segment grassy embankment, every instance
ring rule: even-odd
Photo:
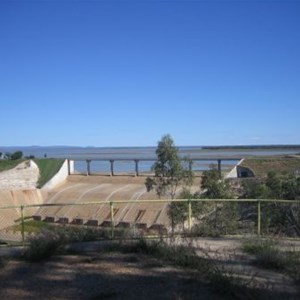
[[[40,172],[40,176],[37,184],[37,188],[40,188],[46,183],[58,172],[62,165],[64,161],[63,159],[34,159],[34,162],[38,165]]]
[[[294,157],[290,157],[258,157],[248,158],[243,161],[241,165],[242,167],[246,167],[251,169],[257,177],[266,177],[268,172],[275,172],[282,175],[293,174],[295,171],[300,170],[300,158]]]
[[[24,159],[20,159],[18,160],[0,160],[0,172],[15,168],[16,166],[24,161]]]
[[[58,172],[62,165],[64,161],[63,159],[34,159],[34,162],[38,165],[40,172],[40,176],[37,184],[37,188],[40,188],[47,182]],[[14,168],[19,164],[25,161],[25,159],[21,159],[19,160],[1,160],[0,163],[0,172],[12,169]]]

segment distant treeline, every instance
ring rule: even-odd
[[[234,149],[275,149],[300,149],[300,145],[237,145],[235,146],[202,146],[202,149],[205,150],[215,150]]]

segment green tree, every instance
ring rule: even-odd
[[[265,217],[267,221],[267,225],[276,233],[283,232],[290,234],[296,233],[296,235],[300,236],[300,204],[278,203],[269,203],[265,205],[267,209],[266,210]],[[294,200],[300,200],[300,178],[295,175],[291,175],[279,177],[273,174],[268,174],[266,185],[269,189],[269,198],[273,199]]]
[[[208,231],[206,234],[216,235],[233,233],[237,226],[238,213],[237,212],[237,204],[234,202],[229,202],[219,203],[215,202],[211,203],[207,202],[205,210],[210,211],[205,218],[201,218],[205,226],[208,226]],[[234,196],[229,181],[224,178],[217,168],[213,165],[211,165],[209,170],[204,171],[201,181],[201,189],[200,194],[201,198],[210,199],[232,199]],[[199,227],[200,231],[201,233],[201,227]]]
[[[267,198],[274,199],[282,199],[282,183],[280,179],[275,172],[268,172],[267,177],[265,184],[268,190],[268,193]]]
[[[167,196],[174,200],[178,187],[182,185],[191,185],[193,181],[193,174],[191,170],[183,165],[178,153],[178,149],[176,148],[173,140],[170,135],[166,135],[158,142],[158,146],[156,152],[157,159],[152,168],[154,172],[154,177],[147,177],[145,183],[148,192],[154,189],[159,197],[163,196]]]
[[[267,197],[268,193],[268,189],[266,186],[266,185],[256,178],[245,178],[244,180],[243,178],[241,185],[242,190],[241,197],[239,198],[246,199],[262,199]]]
[[[279,175],[274,172],[269,172],[264,180],[251,179],[243,180],[242,185],[244,191],[243,192],[242,198],[263,199],[300,200],[300,178],[295,175]],[[285,233],[291,235],[296,235],[300,236],[300,204],[281,203],[273,202],[265,202],[261,204],[262,227],[264,231],[274,233]],[[252,213],[256,211],[256,205],[253,205]]]
[[[12,159],[10,160],[17,160],[22,158],[23,156],[23,152],[21,151],[17,151],[13,153],[10,158]]]
[[[203,174],[201,181],[201,185],[202,195],[203,198],[214,199],[228,199],[233,198],[233,193],[231,189],[231,187],[228,181],[224,179],[224,178],[220,173],[218,169],[213,165],[211,165],[209,170],[204,171]]]
[[[159,197],[166,196],[174,200],[179,187],[182,186],[186,187],[191,185],[193,181],[193,172],[187,167],[187,163],[183,164],[183,163],[179,156],[178,151],[171,136],[169,135],[164,135],[158,143],[156,151],[157,161],[153,164],[152,169],[154,172],[154,177],[147,177],[145,183],[148,192],[154,189]],[[172,230],[173,231],[176,224],[185,218],[185,205],[177,202],[171,202],[168,210],[168,214],[171,220]]]

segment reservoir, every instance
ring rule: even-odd
[[[79,147],[59,146],[41,147],[37,146],[25,147],[0,147],[0,152],[4,153],[9,152],[22,151],[25,157],[33,156],[37,158],[61,158],[70,159],[75,161],[75,170],[79,173],[84,173],[86,170],[86,160],[91,160],[91,173],[99,173],[106,172],[110,169],[110,164],[109,160],[115,160],[114,166],[116,173],[129,172],[134,172],[135,165],[133,160],[146,159],[148,161],[140,161],[139,168],[141,172],[149,172],[156,158],[155,152],[157,147]],[[233,160],[227,160],[222,162],[222,170],[230,169],[239,162],[236,158],[241,158],[255,156],[265,156],[290,155],[300,153],[300,146],[291,146],[293,147],[283,146],[281,149],[279,146],[273,147],[262,146],[248,147],[244,146],[240,148],[236,147],[211,147],[189,146],[178,147],[179,154],[183,159],[184,157],[195,160],[192,167],[194,171],[209,169],[209,164],[216,164],[216,159],[220,157],[226,157],[227,159],[234,158]],[[201,159],[210,159],[212,160],[201,161]],[[132,159],[132,161],[124,161],[127,159]],[[101,162],[96,160],[101,158]]]

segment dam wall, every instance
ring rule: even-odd
[[[38,204],[43,204],[43,196],[40,190],[36,189],[32,189],[30,190],[0,190],[0,206],[3,207],[16,206]],[[1,208],[0,213],[0,230],[10,227],[17,224],[21,217],[21,208],[4,208],[6,209]],[[27,208],[24,217],[33,215],[37,210],[37,208]],[[1,232],[1,238],[3,235]]]
[[[42,188],[43,191],[48,191],[60,185],[65,182],[68,177],[70,172],[74,173],[74,161],[70,160],[71,161],[65,160],[62,166],[55,176],[51,177],[53,178],[47,182]]]
[[[14,168],[6,171],[0,172],[0,190],[22,190],[22,189],[26,190],[35,189],[39,176],[39,169],[33,160],[29,160],[21,163]]]

